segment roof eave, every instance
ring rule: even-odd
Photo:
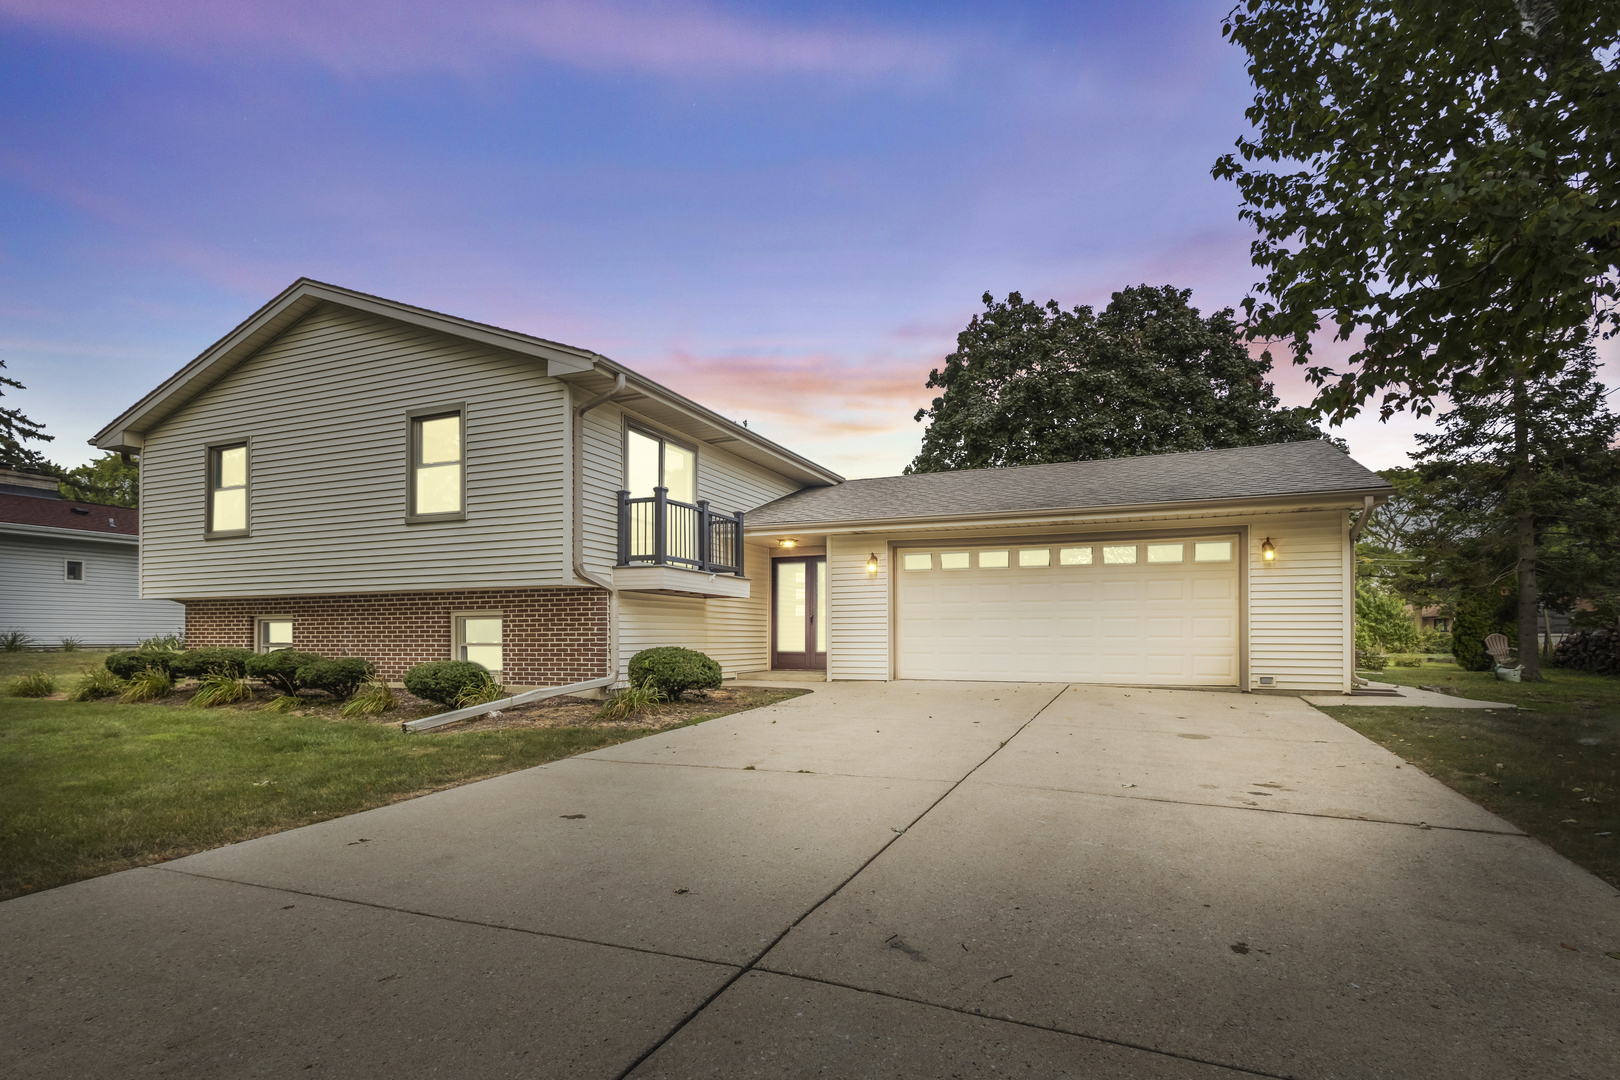
[[[1110,506],[1080,506],[1065,508],[1043,508],[1008,511],[845,520],[780,523],[745,518],[745,534],[777,533],[787,531],[835,533],[858,531],[895,531],[932,527],[1014,522],[1024,520],[1034,523],[1080,518],[1105,518],[1141,514],[1205,510],[1224,507],[1236,510],[1252,506],[1263,508],[1289,504],[1309,505],[1327,502],[1354,507],[1370,496],[1381,501],[1396,493],[1391,486],[1326,492],[1291,493],[1279,495],[1129,504]]]
[[[36,525],[11,522],[0,522],[0,534],[24,536],[49,537],[55,539],[74,539],[111,542],[130,545],[139,545],[139,534],[133,534],[55,526]]]

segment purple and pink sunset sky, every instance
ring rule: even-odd
[[[1114,290],[1139,283],[1185,286],[1204,312],[1238,303],[1256,278],[1234,187],[1210,178],[1210,165],[1243,132],[1250,93],[1242,54],[1219,35],[1230,0],[1121,3],[778,3],[456,0],[0,0],[0,357],[28,390],[5,397],[57,435],[45,452],[68,466],[95,456],[83,440],[300,275],[600,351],[853,478],[898,473],[917,451],[928,378],[987,291],[1102,306]],[[1375,468],[1401,464],[1421,419],[1360,417],[1340,429],[1358,459]],[[1275,375],[1283,400],[1303,405],[1311,394],[1296,368]]]

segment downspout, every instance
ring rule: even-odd
[[[573,480],[572,503],[572,564],[575,577],[609,592],[607,687],[618,679],[618,596],[611,580],[603,580],[589,571],[584,564],[583,516],[584,494],[584,416],[591,410],[609,401],[624,391],[626,383],[625,374],[619,373],[612,388],[575,407],[572,426],[572,462]]]
[[[559,687],[540,688],[499,700],[402,723],[402,729],[407,732],[427,730],[492,712],[554,697],[609,687],[617,680],[618,663],[617,642],[617,593],[610,579],[605,581],[587,571],[583,564],[583,539],[582,516],[584,496],[583,473],[583,418],[586,412],[608,401],[624,390],[626,381],[624,374],[617,374],[613,389],[588,400],[574,409],[572,449],[573,482],[572,495],[572,562],[575,576],[609,592],[608,647],[608,669],[605,676]]]
[[[1376,496],[1364,496],[1364,506],[1359,516],[1350,529],[1349,537],[1352,548],[1350,615],[1352,659],[1351,681],[1352,685],[1369,686],[1370,682],[1355,675],[1354,657],[1355,647],[1354,642],[1355,624],[1356,565],[1354,548],[1371,515],[1377,504]]]

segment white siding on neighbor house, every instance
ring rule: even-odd
[[[656,432],[664,429],[610,402],[585,414],[585,468],[584,513],[586,524],[584,539],[586,569],[605,575],[617,559],[617,497],[625,482],[623,456],[626,420]],[[725,513],[747,512],[799,489],[801,485],[711,445],[698,442],[697,498],[710,500],[712,510]],[[755,579],[754,591],[768,586],[767,578]],[[692,445],[692,440],[680,435],[673,438],[682,445]]]
[[[84,645],[132,645],[147,637],[184,633],[184,608],[177,603],[139,599],[137,550],[134,544],[68,537],[6,535],[0,537],[0,631],[23,630],[39,645],[58,645],[64,636],[79,639]],[[65,561],[83,561],[86,576],[79,582],[65,581]]]
[[[831,624],[829,635],[829,677],[834,680],[887,680],[890,676],[890,638],[889,559],[886,540],[867,536],[834,535],[828,538],[827,550],[830,590],[828,617]],[[876,552],[880,570],[874,575],[867,572],[868,558]]]
[[[748,599],[710,599],[630,592],[620,592],[620,678],[627,679],[629,661],[638,650],[671,645],[701,650],[720,663],[726,678],[769,668],[769,647],[766,615],[768,607],[770,562],[769,547],[750,543],[745,550],[745,569],[754,586]]]
[[[1277,689],[1339,692],[1348,689],[1346,618],[1348,523],[1343,512],[1259,516],[1250,520],[1249,591],[1250,686],[1257,688],[1259,676],[1273,676]],[[1268,536],[1277,548],[1277,559],[1269,565],[1261,559],[1260,546]]]
[[[147,433],[142,456],[143,596],[182,599],[567,584],[564,389],[537,361],[329,304],[318,309]],[[465,403],[466,520],[406,525],[407,410]],[[204,539],[205,448],[212,443],[250,439],[250,537]]]

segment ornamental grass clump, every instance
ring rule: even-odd
[[[454,704],[459,709],[469,708],[495,701],[507,696],[504,687],[492,677],[488,677],[483,681],[467,685],[457,695]]]
[[[260,706],[261,710],[279,713],[288,713],[297,709],[304,703],[298,695],[282,694]]]
[[[178,652],[184,650],[184,643],[180,635],[172,634],[153,636],[140,640],[136,651],[149,652]]]
[[[282,649],[267,653],[250,655],[245,665],[247,675],[280,690],[285,695],[296,695],[304,686],[298,678],[299,669],[322,660],[317,654],[289,649]]]
[[[56,691],[55,680],[51,675],[43,671],[18,676],[8,681],[5,687],[5,694],[12,697],[35,698],[47,697]]]
[[[253,692],[251,684],[244,678],[226,671],[213,671],[202,677],[198,689],[188,701],[188,706],[203,708],[233,704],[251,697]]]
[[[486,692],[483,688],[496,686],[490,672],[481,665],[468,661],[440,661],[416,665],[406,673],[404,681],[406,690],[416,697],[450,707],[464,707],[457,703],[467,691]],[[498,693],[492,697],[480,698],[479,703],[497,698]]]
[[[125,703],[136,703],[149,701],[168,696],[173,691],[174,683],[173,677],[164,667],[152,666],[136,672],[128,681],[119,697],[119,701]]]
[[[670,699],[660,690],[650,682],[640,686],[631,686],[611,694],[595,715],[595,719],[605,721],[623,721],[633,718],[648,709]]]
[[[677,701],[685,691],[715,689],[722,683],[722,670],[719,664],[704,653],[680,647],[660,647],[637,652],[629,663],[629,680],[633,686],[642,687],[651,684],[673,701]]]
[[[397,700],[392,689],[386,681],[379,678],[372,678],[341,707],[340,714],[346,718],[378,716],[397,707]]]
[[[65,652],[80,651],[83,647],[83,641],[79,638],[69,636],[60,638],[59,647],[61,651]]]
[[[21,630],[11,630],[0,634],[0,652],[14,653],[25,651],[32,640],[30,636]]]
[[[80,702],[98,700],[117,695],[123,690],[123,681],[104,668],[91,667],[84,670],[68,694],[68,700]]]

